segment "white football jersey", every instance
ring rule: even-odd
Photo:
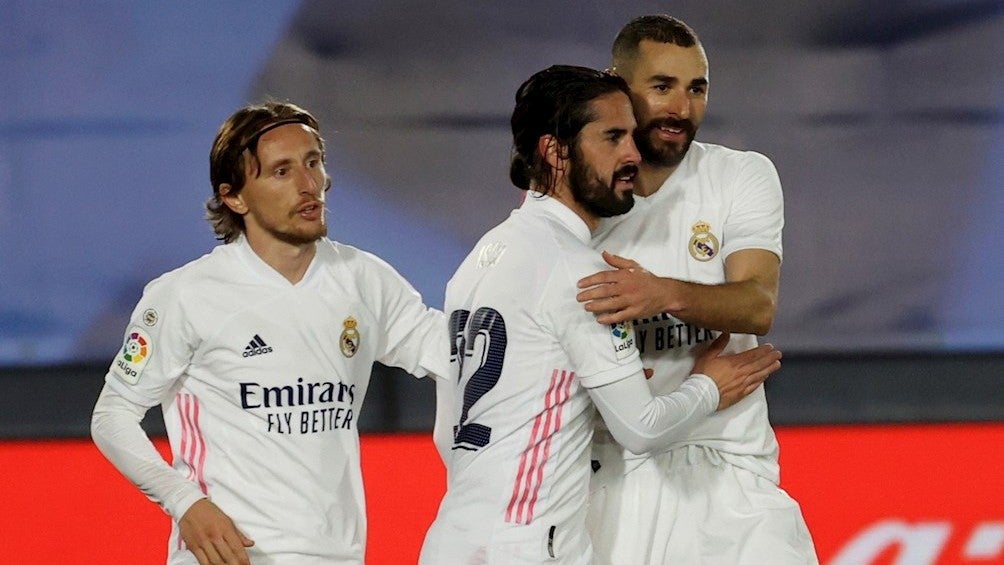
[[[742,249],[765,249],[782,257],[783,199],[779,178],[771,161],[759,153],[735,151],[721,146],[694,142],[684,159],[657,192],[647,197],[635,197],[636,203],[628,214],[602,221],[592,240],[592,246],[634,260],[655,275],[708,284],[725,283],[725,257]],[[725,411],[716,412],[694,428],[678,445],[695,444],[716,448],[731,463],[778,482],[777,443],[769,421],[763,386]],[[654,394],[665,394],[675,390],[690,373],[698,351],[719,333],[683,322],[665,313],[656,317],[632,321],[644,366],[655,370],[650,385]],[[620,455],[628,459],[627,470],[632,468],[630,460],[642,458],[621,449],[607,434],[599,433],[595,455],[603,466],[605,458]],[[757,346],[756,336],[733,333],[726,352],[740,352]]]
[[[447,373],[446,323],[442,313],[425,307],[418,293],[386,263],[363,251],[325,239],[317,242],[317,253],[302,280],[294,285],[262,261],[243,237],[149,283],[132,317],[122,351],[114,361],[105,380],[115,391],[138,404],[162,406],[176,470],[200,487],[256,544],[248,550],[252,563],[289,564],[362,564],[364,559],[366,524],[357,424],[374,360],[400,367],[418,376]],[[168,563],[196,563],[183,545],[175,522],[171,535]]]
[[[451,564],[590,563],[591,549],[584,523],[590,469],[589,452],[594,408],[585,389],[615,382],[642,371],[629,324],[601,325],[575,300],[577,279],[603,268],[603,260],[589,246],[590,234],[585,222],[558,200],[529,194],[521,208],[482,238],[448,284],[445,301],[452,335],[451,379],[438,383],[442,392],[455,400],[441,404],[436,426],[452,429],[452,444],[445,447],[449,487],[423,546],[422,564]]]

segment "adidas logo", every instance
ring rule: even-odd
[[[273,351],[272,347],[268,346],[258,334],[256,333],[245,348],[242,356],[246,358],[258,355],[270,353]]]

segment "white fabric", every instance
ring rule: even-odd
[[[768,479],[724,461],[719,451],[694,444],[655,455],[628,473],[632,480],[612,482],[591,496],[588,521],[595,548],[594,561],[597,565],[643,564],[750,565],[818,565],[815,549],[797,503]]]
[[[649,452],[663,449],[675,443],[697,423],[714,412],[719,400],[718,387],[709,375],[693,374],[671,393],[663,396],[654,396],[645,380],[638,378],[627,378],[588,389],[589,395],[601,415],[609,433],[617,443],[635,455],[644,455]]]
[[[587,390],[614,439],[632,453],[641,454],[671,445],[697,422],[714,412],[719,401],[718,387],[709,376],[696,374],[685,380],[677,390],[667,396],[653,396],[646,382],[641,379],[626,379]]]
[[[703,420],[664,454],[637,456],[623,449],[602,429],[596,434],[592,454],[599,466],[591,482],[590,532],[599,563],[724,563],[816,563],[814,548],[797,506],[779,487],[778,445],[769,421],[763,386],[740,402]],[[633,259],[655,274],[706,284],[725,283],[725,257],[742,249],[765,249],[782,258],[783,203],[780,182],[771,161],[757,153],[736,151],[716,145],[693,143],[684,160],[655,194],[637,200],[631,213],[602,223],[593,240],[594,247]],[[700,346],[716,337],[717,333],[662,315],[633,322],[644,365],[655,370],[650,385],[659,394],[677,389],[690,372]],[[737,352],[756,347],[756,336],[733,334],[725,352]],[[706,462],[694,468],[678,461],[682,454],[700,453]],[[699,238],[706,248],[692,251],[691,244]]]
[[[256,544],[249,552],[253,563],[289,564],[335,563],[362,564],[365,546],[366,524],[356,425],[374,360],[400,367],[416,375],[447,373],[446,326],[442,313],[424,307],[418,294],[387,264],[368,253],[325,239],[317,243],[317,252],[302,281],[293,285],[262,261],[242,238],[149,283],[133,315],[123,348],[106,377],[106,386],[123,398],[143,407],[161,403],[173,455],[173,471],[213,499]],[[181,548],[176,521],[188,506],[172,502],[173,487],[158,477],[150,450],[145,450],[146,467],[123,460],[119,449],[105,450],[113,462],[175,518],[169,545],[169,564],[196,563],[190,552]],[[138,426],[137,412],[122,407],[115,428]],[[114,429],[107,439],[117,442]]]
[[[652,196],[636,198],[635,207],[626,215],[602,221],[592,241],[593,246],[634,260],[654,274],[707,284],[725,283],[724,259],[736,250],[761,248],[782,256],[783,203],[780,182],[771,161],[759,154],[694,142],[678,168]],[[675,445],[698,444],[719,449],[728,460],[778,483],[777,443],[770,425],[762,386],[742,401],[705,419]],[[666,314],[633,322],[644,366],[655,371],[650,383],[654,393],[663,394],[675,390],[691,371],[698,351],[718,333],[686,323]],[[695,224],[706,223],[721,246],[709,261],[697,261],[688,250]],[[624,456],[627,470],[642,459],[610,443],[597,441],[594,457],[603,465],[613,465],[616,459]],[[732,334],[726,352],[739,352],[757,346],[755,335]]]
[[[420,563],[445,565],[547,563],[589,564],[591,551],[584,525],[589,472],[589,448],[594,410],[585,390],[631,377],[642,379],[642,368],[628,334],[598,323],[575,300],[576,280],[603,267],[602,259],[588,245],[590,233],[583,221],[559,201],[529,195],[521,208],[482,238],[447,285],[446,312],[470,312],[466,326],[450,323],[456,345],[451,382],[437,382],[441,399],[437,419],[437,445],[446,456],[449,487],[423,546]],[[475,432],[476,425],[490,428],[490,441],[479,447]],[[499,315],[477,318],[488,307]],[[465,395],[473,399],[464,418]],[[498,381],[485,379],[494,370]],[[452,431],[462,422],[454,442]]]
[[[195,483],[187,480],[163,460],[139,424],[149,408],[125,399],[106,384],[103,388],[95,405],[92,417],[91,434],[98,448],[127,477],[143,477],[138,486],[146,495],[159,504],[172,516],[181,516],[196,501],[206,496]]]

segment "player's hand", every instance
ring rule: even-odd
[[[208,499],[203,498],[194,503],[179,520],[180,534],[187,547],[196,557],[200,565],[251,565],[245,548],[253,546],[254,542],[239,531],[231,519],[218,507]]]
[[[597,321],[604,324],[610,324],[657,315],[663,312],[664,292],[661,279],[643,268],[637,262],[604,251],[602,255],[605,261],[616,269],[596,273],[579,280],[577,285],[581,290],[577,295],[577,300],[583,303],[587,311],[597,314]]]
[[[716,410],[722,410],[736,403],[751,393],[764,382],[766,378],[780,368],[781,353],[768,343],[740,353],[722,355],[731,335],[724,331],[696,360],[692,373],[702,373],[713,379],[718,387],[720,400]]]

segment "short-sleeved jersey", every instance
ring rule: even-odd
[[[630,213],[602,221],[593,238],[594,249],[606,250],[634,260],[653,274],[706,284],[725,283],[725,257],[742,249],[765,249],[782,257],[783,200],[780,182],[773,164],[764,155],[694,142],[680,165],[653,195],[637,198]],[[763,386],[727,410],[716,412],[694,428],[678,445],[697,444],[716,448],[730,462],[778,482],[777,443],[769,422]],[[700,347],[713,340],[717,333],[664,314],[632,322],[644,365],[655,370],[650,385],[656,395],[674,391],[690,373]],[[596,454],[602,459],[613,451],[632,461],[640,458],[618,448],[607,436],[598,433]],[[754,335],[732,333],[727,352],[739,352],[758,345]]]
[[[589,452],[594,409],[585,389],[615,382],[642,371],[629,324],[602,325],[575,300],[577,280],[603,267],[600,255],[589,247],[590,233],[584,222],[560,201],[530,193],[522,207],[482,238],[447,285],[446,304],[452,336],[452,381],[441,381],[440,386],[452,386],[455,401],[445,415],[453,429],[453,444],[447,447],[448,489],[423,547],[421,564],[497,563],[506,565],[549,562],[577,564],[590,562],[591,550],[584,522],[590,469]]]
[[[146,406],[161,404],[173,455],[173,467],[200,487],[256,544],[248,550],[252,560],[276,564],[363,564],[366,527],[357,424],[374,361],[400,367],[418,376],[447,373],[446,323],[442,313],[425,307],[418,293],[386,263],[360,250],[325,239],[318,241],[316,255],[301,281],[294,285],[266,264],[242,238],[149,283],[132,316],[122,352],[115,359],[105,380],[117,393]],[[194,556],[183,548],[176,523],[170,539],[169,564],[196,563]]]

